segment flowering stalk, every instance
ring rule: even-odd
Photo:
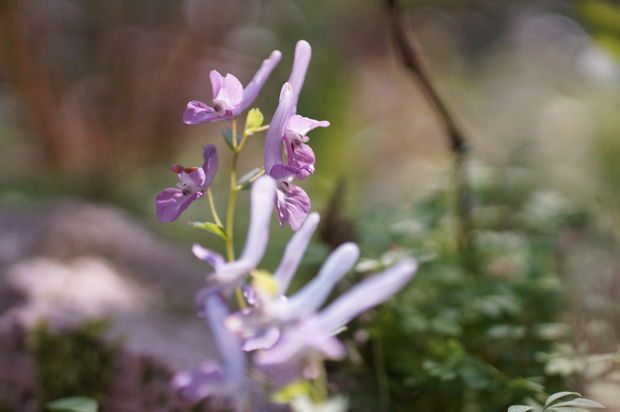
[[[230,191],[227,216],[226,231],[227,236],[225,241],[226,245],[227,261],[234,261],[235,257],[234,255],[233,234],[234,212],[237,191],[236,176],[236,167],[239,153],[236,142],[236,119],[232,119],[232,124],[233,157],[230,178]]]

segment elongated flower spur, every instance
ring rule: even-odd
[[[275,200],[279,220],[282,228],[288,221],[293,231],[298,230],[310,211],[311,204],[308,196],[304,190],[292,184],[292,180],[303,170],[309,173],[314,173],[314,167],[310,165],[305,165],[300,168],[295,166],[291,152],[292,148],[289,143],[285,144],[289,158],[287,165],[283,164],[282,151],[282,145],[283,139],[287,139],[284,135],[289,113],[293,103],[294,93],[291,85],[287,82],[282,89],[280,101],[266,135],[264,151],[265,157],[265,173],[276,181],[277,195]]]
[[[213,108],[199,101],[193,101],[189,102],[182,118],[186,124],[198,124],[204,122],[210,122],[232,118],[250,107],[272,71],[279,62],[282,56],[280,52],[276,50],[272,53],[270,57],[264,61],[252,80],[244,89],[239,80],[231,74],[227,74],[225,78],[218,72],[214,70],[210,72],[210,79],[212,84],[213,94]]]
[[[326,359],[342,359],[346,353],[345,347],[335,336],[338,330],[358,315],[386,301],[407,284],[416,273],[417,263],[414,259],[405,258],[380,274],[362,281],[334,301],[323,310],[299,317],[298,321],[283,329],[279,338],[273,346],[257,353],[253,360],[255,365],[266,372],[274,386],[280,386],[290,382],[300,375],[310,379],[316,378],[312,374],[318,369],[314,363]],[[300,295],[296,305],[318,308],[323,300],[318,300],[310,293],[304,291],[307,287],[314,288],[309,284],[295,295]],[[328,283],[324,288],[329,287],[329,292],[333,286]]]
[[[202,167],[186,168],[176,164],[171,167],[172,171],[178,175],[180,181],[177,185],[178,189],[171,188],[163,190],[156,198],[156,209],[159,222],[174,222],[186,208],[195,200],[203,196],[211,184],[217,170],[218,164],[218,156],[214,145],[208,145],[204,147],[204,163]]]
[[[314,167],[315,161],[315,156],[313,150],[306,144],[309,139],[306,135],[309,131],[317,127],[327,127],[331,124],[327,121],[318,121],[297,115],[297,106],[299,97],[305,78],[311,57],[311,47],[306,41],[302,40],[296,44],[294,64],[288,82],[292,85],[294,94],[292,102],[288,114],[289,118],[285,130],[285,134],[288,139],[294,156],[288,159],[291,164],[300,169],[296,176],[301,181],[311,173],[302,166],[310,166]]]
[[[214,272],[208,276],[208,280],[212,286],[219,288],[237,287],[251,269],[256,268],[265,253],[269,236],[269,225],[273,208],[273,198],[276,194],[273,182],[268,177],[260,177],[253,184],[251,195],[251,217],[244,249],[238,260],[228,263],[225,258],[215,251],[205,248],[198,244],[193,244],[192,251],[198,258],[207,262],[214,268]]]

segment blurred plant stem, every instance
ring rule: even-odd
[[[460,252],[464,254],[467,266],[473,267],[473,247],[470,237],[472,228],[467,179],[465,175],[464,166],[465,154],[467,150],[467,146],[464,134],[442,98],[433,84],[425,66],[423,53],[412,31],[405,28],[397,8],[396,0],[386,0],[390,11],[390,25],[396,46],[400,52],[403,63],[414,76],[420,88],[443,123],[447,134],[453,155],[453,168],[454,174],[453,178],[456,197],[455,211],[458,218],[457,241]]]

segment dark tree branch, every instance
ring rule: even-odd
[[[455,156],[454,168],[457,197],[457,203],[456,208],[460,223],[459,237],[458,241],[461,251],[467,252],[470,248],[469,236],[471,227],[469,194],[467,188],[467,182],[463,170],[464,157],[467,150],[466,140],[464,134],[442,98],[434,86],[427,72],[423,53],[412,32],[407,33],[397,7],[396,0],[386,0],[390,15],[390,24],[395,45],[399,52],[403,63],[414,76],[419,86],[445,127],[446,133],[449,139],[450,147]]]

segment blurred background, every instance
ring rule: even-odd
[[[178,182],[169,165],[200,166],[204,144],[216,144],[221,165],[212,188],[220,216],[226,208],[230,155],[219,131],[225,122],[187,126],[181,120],[188,100],[211,101],[210,70],[234,74],[245,86],[273,49],[284,55],[254,103],[270,121],[282,85],[290,74],[296,41],[304,38],[314,49],[297,113],[332,123],[309,134],[317,160],[315,174],[300,184],[326,223],[310,248],[299,277],[308,279],[332,247],[349,239],[359,242],[367,259],[378,259],[386,251],[428,252],[441,261],[452,253],[450,215],[453,156],[441,122],[393,49],[386,2],[379,0],[310,1],[306,0],[133,0],[3,0],[0,5],[0,334],[0,400],[0,410],[36,410],[38,401],[67,395],[65,389],[48,389],[38,343],[88,319],[108,319],[111,325],[103,328],[109,342],[128,348],[120,365],[130,368],[123,385],[111,376],[94,392],[101,397],[118,385],[109,410],[155,410],[152,392],[165,393],[169,371],[189,366],[214,353],[208,333],[193,315],[192,298],[210,268],[190,255],[193,242],[222,251],[220,239],[185,223],[211,220],[206,200],[193,203],[177,222],[159,224],[155,212],[155,195]],[[563,390],[581,390],[594,399],[620,409],[618,375],[611,357],[592,363],[588,356],[617,353],[620,340],[620,205],[620,2],[608,0],[402,0],[401,13],[425,53],[429,74],[465,132],[469,147],[463,172],[471,192],[476,242],[483,251],[479,270],[505,283],[545,266],[557,281],[551,288],[561,301],[544,322],[557,326],[547,347],[535,348],[537,367],[526,378],[545,374]],[[419,394],[425,391],[390,369],[390,356],[364,353],[365,339],[357,340],[370,377],[386,369],[387,379],[359,378],[374,389],[382,410],[397,410],[408,402],[421,410],[448,410]],[[467,388],[454,410],[499,410],[531,393],[524,391],[496,401],[497,409],[475,402],[482,389],[465,378]],[[263,164],[263,133],[251,137],[239,160],[240,175]],[[273,271],[292,232],[273,223],[271,241],[262,266]],[[236,246],[242,248],[247,226],[248,192],[241,193],[237,207]],[[446,214],[436,225],[422,219],[419,204],[435,198],[434,215]],[[421,236],[444,236],[432,244],[409,246],[405,240]],[[426,364],[419,367],[443,383],[455,381]],[[132,378],[156,368],[155,379],[131,383]],[[347,393],[352,373],[331,389]],[[464,336],[438,328],[435,332],[457,340]],[[370,323],[359,327],[383,337]],[[419,274],[433,275],[431,264]],[[485,360],[501,370],[501,361]],[[505,339],[525,339],[516,332]]]

